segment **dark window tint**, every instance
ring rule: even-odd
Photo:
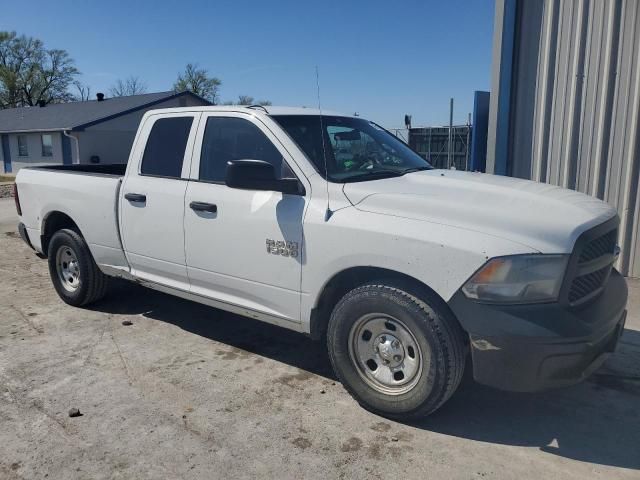
[[[270,163],[275,167],[276,175],[280,178],[292,176],[280,153],[266,136],[254,125],[248,121],[240,118],[210,117],[207,121],[201,153],[199,178],[206,181],[219,182],[225,182],[227,162],[231,160],[249,159],[254,160],[262,160]]]
[[[148,138],[142,162],[141,171],[142,175],[148,175],[180,178],[186,146],[193,119],[192,117],[174,117],[160,119],[155,122]]]

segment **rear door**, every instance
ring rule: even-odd
[[[253,116],[231,112],[204,113],[201,119],[194,155],[192,172],[185,200],[185,240],[187,267],[193,293],[229,304],[248,308],[243,313],[276,323],[280,320],[300,322],[300,285],[303,251],[302,223],[308,197],[271,191],[256,191],[228,188],[225,183],[227,161],[244,159],[263,160],[273,164],[280,178],[297,178],[306,181],[288,153],[270,130]],[[209,206],[209,211],[202,210],[203,206]]]
[[[142,127],[130,162],[136,162],[137,168],[130,168],[121,189],[120,208],[120,220],[123,246],[134,275],[143,279],[188,291],[189,285],[185,257],[183,220],[184,222],[184,200],[187,187],[194,141],[200,113],[181,113],[161,114],[149,116]]]

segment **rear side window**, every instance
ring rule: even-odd
[[[200,163],[199,179],[211,182],[225,182],[227,162],[231,160],[262,160],[272,164],[275,168],[276,176],[280,178],[289,177],[293,175],[290,171],[288,166],[277,149],[261,130],[250,122],[241,118],[225,117],[208,117],[202,147]]]
[[[145,175],[176,178],[180,178],[182,170],[184,156],[189,134],[193,121],[193,117],[173,117],[159,119],[154,123],[146,144],[141,167],[141,174]]]

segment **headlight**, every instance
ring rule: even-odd
[[[550,255],[535,254],[531,255],[520,255],[494,258],[490,260],[468,280],[461,290],[469,298],[483,302],[500,303],[532,303],[553,301],[557,299],[564,275],[568,259],[568,255]]]

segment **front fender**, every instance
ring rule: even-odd
[[[303,267],[301,286],[302,294],[302,321],[309,323],[312,309],[316,308],[323,291],[334,276],[345,270],[356,267],[374,267],[400,273],[425,284],[447,302],[467,279],[491,257],[532,252],[528,247],[505,239],[461,228],[392,216],[360,211],[354,208],[347,208],[334,213],[329,222],[305,220],[305,261]]]

